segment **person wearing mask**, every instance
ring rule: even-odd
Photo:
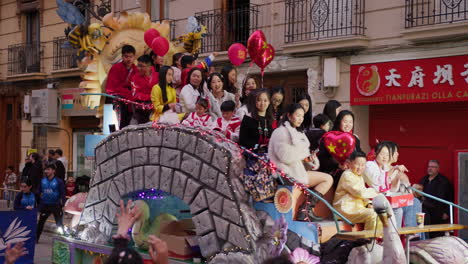
[[[39,209],[40,214],[37,229],[36,242],[38,243],[46,221],[50,214],[53,214],[57,227],[63,228],[63,224],[62,220],[63,216],[63,212],[62,209],[65,202],[65,185],[63,181],[55,176],[56,167],[56,163],[53,161],[48,162],[45,168],[45,177],[41,181],[39,188],[39,194],[40,198]]]
[[[134,64],[136,51],[134,47],[130,45],[124,45],[122,48],[122,61],[112,65],[107,77],[106,88],[106,93],[113,96],[129,100],[133,100],[131,88],[131,82],[133,75],[137,73],[137,68]],[[122,129],[130,124],[132,117],[132,113],[129,109],[128,105],[118,100],[113,100],[113,106],[115,111],[116,111],[119,123],[119,129]]]

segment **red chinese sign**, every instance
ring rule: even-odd
[[[460,101],[468,101],[468,55],[457,56],[412,60],[377,63],[354,65],[351,66],[351,77],[350,92],[352,105],[393,104]]]

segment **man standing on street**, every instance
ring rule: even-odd
[[[45,170],[45,177],[41,181],[39,189],[40,199],[39,209],[40,215],[37,230],[36,242],[38,243],[41,234],[46,221],[50,214],[53,214],[57,227],[63,228],[62,218],[63,216],[62,208],[65,202],[65,186],[63,181],[55,176],[56,165],[54,161],[47,163]]]
[[[449,181],[446,177],[439,173],[440,167],[439,161],[435,160],[430,160],[428,163],[427,175],[422,179],[420,183],[423,187],[423,192],[445,200],[452,202],[453,200],[453,189]],[[449,218],[449,205],[439,202],[427,197],[424,197],[423,206],[423,211],[425,214],[425,224],[442,224],[447,222]],[[443,235],[443,233],[437,232],[431,232],[430,234],[431,238]]]
[[[65,174],[68,170],[68,161],[66,157],[64,156],[63,155],[63,151],[59,148],[55,150],[55,159],[61,162],[62,162],[63,165],[65,169]]]
[[[55,150],[52,149],[48,151],[48,157],[46,163],[49,162],[54,162],[56,167],[55,172],[55,176],[63,181],[65,181],[66,168],[62,162],[56,159]]]

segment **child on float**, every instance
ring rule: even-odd
[[[211,128],[213,125],[212,117],[209,112],[210,105],[208,100],[200,97],[197,101],[195,107],[195,111],[190,113],[182,122],[183,125],[194,127],[198,127]]]
[[[235,95],[225,90],[225,84],[224,77],[219,73],[210,73],[208,80],[208,90],[209,88],[208,96],[210,103],[211,107],[210,111],[215,119],[222,117],[221,106],[222,103],[228,101],[235,101]]]
[[[324,173],[313,171],[307,171],[303,163],[304,161],[308,162],[312,158],[309,148],[310,144],[306,136],[302,131],[302,123],[304,119],[304,110],[300,104],[291,104],[287,109],[286,113],[277,129],[273,132],[268,147],[268,156],[273,163],[286,174],[295,179],[295,180],[311,189],[320,196],[325,195],[332,185],[333,181],[331,176]],[[292,193],[292,219],[303,220],[307,218],[313,221],[318,221],[322,220],[320,217],[316,216],[312,210],[319,201],[318,197],[309,194],[310,202],[305,202],[306,197],[301,189],[294,187]],[[304,211],[308,212],[307,215],[299,214]]]
[[[333,202],[334,208],[344,216],[354,223],[365,223],[365,230],[374,230],[378,222],[378,228],[382,228],[382,224],[379,219],[376,223],[378,217],[372,207],[371,199],[378,195],[378,192],[373,188],[366,188],[363,177],[362,176],[366,166],[366,155],[362,152],[356,151],[351,154],[349,164],[350,168],[343,172],[339,181],[335,194]]]
[[[238,116],[241,121],[246,114],[250,112],[248,108],[249,103],[248,102],[249,94],[253,91],[259,87],[257,80],[253,77],[251,76],[247,76],[242,87],[242,93],[240,98],[241,106],[236,112],[236,116]]]
[[[222,117],[218,118],[214,123],[213,130],[219,131],[226,136],[226,138],[238,143],[239,137],[239,133],[240,129],[241,121],[235,114],[235,108],[236,106],[234,101],[230,100],[222,103],[220,108],[222,113]]]
[[[31,210],[35,208],[37,204],[37,202],[36,195],[31,191],[32,187],[32,183],[31,179],[23,179],[20,185],[20,188],[21,192],[16,195],[14,202],[14,209],[17,210]]]

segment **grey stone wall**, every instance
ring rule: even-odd
[[[165,191],[182,199],[189,205],[200,241],[202,253],[205,257],[213,257],[218,253],[237,251],[252,255],[258,246],[255,242],[260,239],[263,230],[255,211],[248,204],[248,196],[238,178],[244,167],[244,161],[238,148],[234,143],[220,142],[214,137],[190,128],[181,127],[154,128],[149,125],[132,126],[114,133],[98,144],[95,152],[96,156],[95,171],[91,181],[91,186],[80,222],[83,226],[97,226],[102,234],[109,238],[116,227],[116,214],[120,198],[126,194],[137,190],[154,188]]]

